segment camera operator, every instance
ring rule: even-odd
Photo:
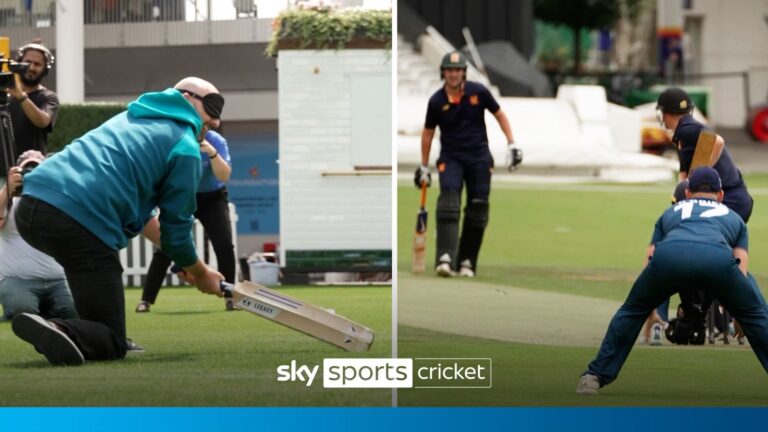
[[[29,64],[29,68],[24,72],[15,74],[15,85],[3,89],[10,95],[8,108],[11,118],[17,151],[18,155],[28,150],[37,150],[44,154],[47,152],[48,134],[53,130],[59,106],[57,94],[41,85],[42,80],[47,76],[54,61],[54,57],[46,47],[39,43],[31,43],[21,47],[18,52],[17,62]],[[0,177],[5,177],[7,173],[1,172]],[[14,161],[5,161],[9,166]]]

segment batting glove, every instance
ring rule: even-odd
[[[515,147],[513,143],[509,143],[506,162],[509,171],[515,171],[521,163],[523,159],[523,153],[521,149]]]
[[[414,182],[416,187],[420,189],[422,184],[425,183],[427,187],[431,187],[431,175],[428,166],[422,165],[415,170],[414,176]]]

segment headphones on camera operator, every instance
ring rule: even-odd
[[[46,61],[46,65],[42,72],[43,77],[47,76],[51,68],[55,61],[55,58],[52,54],[50,50],[41,44],[33,42],[25,45],[19,48],[16,59],[17,62],[21,63],[25,54],[30,50],[35,50],[41,52],[44,56]]]
[[[8,63],[9,72],[3,72],[0,77],[0,87],[6,87],[12,84],[11,74],[16,73],[24,73],[29,68],[29,64],[22,61],[26,53],[30,50],[35,50],[41,52],[44,56],[46,65],[41,73],[41,78],[46,77],[49,73],[51,68],[55,61],[55,58],[48,48],[37,42],[33,42],[25,45],[19,48],[15,60],[4,60],[0,53],[0,62]],[[0,106],[6,103],[5,98],[0,95]]]

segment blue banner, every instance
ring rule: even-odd
[[[232,175],[227,186],[229,193],[229,201],[235,204],[239,218],[237,229],[238,234],[255,234],[266,235],[279,233],[279,213],[278,138],[276,133],[272,134],[234,135],[226,135],[232,162]]]
[[[422,432],[431,430],[450,431],[486,431],[495,430],[516,431],[588,431],[592,432],[647,431],[654,428],[666,430],[741,430],[751,426],[756,430],[762,429],[768,419],[768,409],[762,408],[454,408],[190,408],[0,408],[0,417],[6,430],[58,432],[113,431],[182,431],[186,432],[234,429],[247,431],[268,430],[293,431],[399,431],[412,430]]]

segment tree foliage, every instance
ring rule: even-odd
[[[581,60],[581,51],[580,30],[584,28],[589,29],[598,29],[611,27],[623,14],[636,15],[642,0],[534,0],[534,14],[536,18],[554,24],[564,25],[570,28],[574,34],[574,44],[573,48],[574,58],[574,70],[578,71]]]
[[[607,27],[613,24],[620,15],[620,0],[570,0],[566,1],[558,0],[534,0],[534,13],[537,18],[551,23],[565,25],[573,29],[587,28],[591,29]]]

